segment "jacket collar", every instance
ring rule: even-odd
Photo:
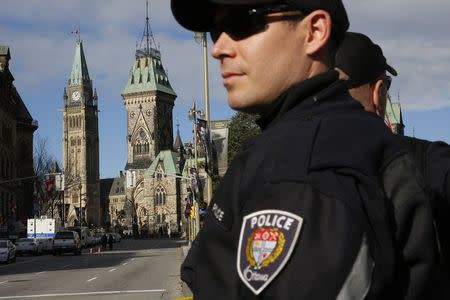
[[[346,90],[347,87],[344,81],[340,80],[338,72],[334,70],[330,70],[308,79],[290,88],[277,99],[273,107],[266,113],[261,115],[257,122],[261,129],[264,130],[271,127],[283,116],[289,111],[295,107],[299,106],[299,105],[307,107],[313,105],[320,100],[327,98],[332,94]]]

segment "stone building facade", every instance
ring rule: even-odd
[[[156,235],[172,233],[181,235],[185,231],[186,225],[185,211],[188,189],[191,185],[189,169],[193,164],[186,163],[185,157],[190,155],[183,145],[178,130],[174,144],[173,127],[173,109],[177,95],[173,89],[163,65],[160,51],[157,47],[151,32],[147,18],[146,30],[142,40],[148,42],[136,49],[135,58],[128,80],[122,93],[127,119],[127,160],[125,166],[125,174],[115,178],[108,196],[109,217],[111,226],[143,235]],[[116,187],[125,186],[125,193],[117,194]]]
[[[13,233],[18,230],[15,225],[18,220],[22,220],[22,223],[33,214],[33,182],[31,178],[34,174],[33,167],[33,136],[34,132],[38,127],[37,123],[32,117],[14,85],[14,78],[9,69],[9,63],[11,56],[9,46],[0,46],[0,235],[4,235],[8,233]],[[27,178],[29,179],[17,181],[18,178]]]

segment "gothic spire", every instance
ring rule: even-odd
[[[174,144],[174,148],[177,152],[178,151],[182,148],[183,148],[183,144],[181,138],[179,130],[179,126],[180,126],[178,122],[178,118],[177,120],[177,132],[176,139]]]
[[[136,59],[143,57],[149,57],[151,54],[159,56],[159,47],[157,47],[150,25],[148,13],[149,9],[148,0],[146,2],[146,22],[142,38],[141,39],[139,47],[136,50]]]
[[[76,42],[75,52],[71,75],[69,82],[69,86],[74,86],[86,84],[90,84],[90,79],[86,61],[83,49],[82,41],[79,38]]]

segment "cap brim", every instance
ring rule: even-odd
[[[386,65],[386,70],[391,74],[394,76],[397,76],[398,75],[396,70],[391,66],[387,64]]]

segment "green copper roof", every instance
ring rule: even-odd
[[[400,103],[390,103],[390,101],[388,101],[386,109],[386,116],[388,119],[390,124],[402,124],[402,118],[401,107]]]
[[[10,54],[9,47],[7,46],[0,45],[0,55],[3,55],[10,56]]]
[[[165,173],[173,175],[178,173],[177,160],[177,155],[176,153],[169,150],[164,150],[159,153],[145,173],[145,176],[153,176],[159,163],[162,162],[164,170]]]
[[[190,159],[186,159],[185,162],[184,167],[182,172],[182,176],[187,178],[191,176],[190,173],[190,168],[195,168],[195,159],[193,158],[188,158]],[[199,173],[202,173],[204,169],[205,163],[205,158],[201,157],[198,157],[197,160],[197,168],[199,171]]]
[[[75,54],[74,58],[69,85],[73,86],[85,84],[90,84],[90,79],[87,66],[81,39],[76,42]]]
[[[123,91],[123,94],[139,93],[143,92],[158,91],[177,96],[171,86],[162,64],[158,50],[152,49],[152,51],[147,55],[136,56],[136,60],[133,65],[129,79],[126,86]]]

